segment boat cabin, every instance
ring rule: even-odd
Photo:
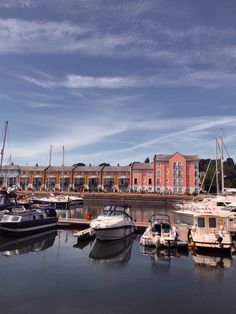
[[[214,212],[196,213],[194,216],[194,221],[193,228],[196,232],[205,233],[215,233],[225,231],[223,230],[228,231],[228,223],[229,213],[223,212],[223,211],[219,213],[218,214]]]

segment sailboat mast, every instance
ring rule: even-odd
[[[6,139],[8,124],[8,121],[5,122],[4,136],[3,141],[3,145],[1,151],[1,159],[0,166],[0,170],[1,172],[3,161],[4,151],[5,147]]]
[[[52,145],[50,145],[50,149],[49,160],[49,166],[51,166],[52,152]]]
[[[62,147],[62,155],[63,153],[62,158],[62,191],[64,191],[64,144]]]
[[[223,149],[224,145],[223,140],[223,129],[221,129],[220,136],[220,144],[219,142],[220,146],[220,151],[221,167],[221,184],[222,190],[221,192],[223,195],[224,191],[224,173],[223,162],[224,164]]]
[[[216,138],[216,182],[217,196],[219,195],[219,190],[218,175],[218,138]]]

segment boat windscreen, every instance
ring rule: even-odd
[[[4,215],[1,221],[2,222],[19,222],[21,220],[21,216],[19,216],[11,215],[13,216],[9,215]]]

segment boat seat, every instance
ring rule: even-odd
[[[158,233],[159,236],[161,233],[161,226],[159,224],[155,224],[157,225],[152,226],[152,232],[157,233]]]
[[[163,232],[165,233],[169,233],[170,229],[170,225],[168,224],[163,224],[162,227]]]

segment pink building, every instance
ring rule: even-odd
[[[183,155],[177,152],[173,155],[167,155],[159,154],[154,156],[154,170],[153,168],[154,176],[154,191],[162,193],[175,193],[173,194],[181,193],[199,193],[199,159],[197,155]]]
[[[141,191],[154,192],[154,185],[153,166],[153,162],[151,163],[146,163],[134,162],[131,164],[130,171],[130,185],[131,190],[136,191]]]

